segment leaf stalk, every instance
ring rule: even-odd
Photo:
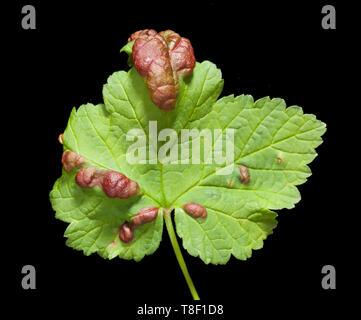
[[[194,300],[200,300],[199,296],[194,285],[189,273],[182,254],[179,246],[177,238],[175,233],[171,216],[171,213],[174,208],[172,207],[168,210],[163,210],[164,214],[164,218],[168,234],[175,254],[179,265],[182,271],[190,291]]]

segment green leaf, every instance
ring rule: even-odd
[[[90,189],[82,189],[75,184],[75,173],[64,172],[55,184],[50,196],[57,218],[70,224],[65,233],[68,245],[87,254],[96,252],[103,257],[111,259],[117,256],[121,258],[139,260],[155,251],[161,241],[163,226],[162,209],[155,221],[136,229],[134,240],[126,245],[118,239],[118,228],[123,222],[128,221],[144,206],[155,206],[166,209],[175,206],[175,219],[177,234],[182,238],[184,247],[191,255],[200,257],[205,263],[224,264],[233,256],[242,260],[249,258],[254,250],[262,248],[263,242],[277,225],[275,210],[292,208],[301,198],[296,186],[304,183],[311,174],[308,165],[316,156],[315,148],[322,143],[321,137],[326,129],[324,124],[312,115],[303,113],[301,108],[296,106],[287,107],[282,99],[263,98],[256,101],[249,95],[229,96],[217,100],[223,88],[223,83],[220,70],[211,62],[196,63],[193,74],[180,79],[179,92],[175,109],[168,112],[163,111],[153,104],[143,78],[132,67],[128,72],[120,71],[110,76],[103,89],[104,104],[95,105],[89,104],[73,110],[63,137],[65,150],[74,151],[89,160],[88,164],[119,171],[138,183],[143,195],[124,199],[110,199],[97,187]],[[162,129],[171,128],[180,137],[183,129],[212,129],[211,148],[202,154],[199,164],[191,163],[191,154],[185,157],[190,163],[163,163],[165,155],[154,164],[138,162],[132,164],[126,159],[135,141],[128,141],[126,137],[130,130],[138,129],[138,139],[150,139],[150,121],[157,121],[157,135]],[[212,161],[215,154],[227,154],[229,129],[234,129],[234,164],[218,164]],[[208,215],[206,219],[195,219],[186,214],[181,206],[188,202],[197,202],[207,209]],[[249,169],[251,180],[245,185],[240,183],[238,165],[244,165]],[[178,146],[177,156],[182,156],[180,149],[187,143],[179,139],[172,146]],[[167,141],[153,141],[159,150]],[[205,146],[205,142],[201,139],[200,150]],[[145,148],[149,157],[149,142]],[[219,175],[223,171],[229,174]]]
[[[134,45],[134,41],[130,41],[132,42],[129,42],[125,45],[124,45],[120,51],[120,52],[124,52],[128,54],[128,60],[127,62],[130,67],[133,65],[132,57],[131,57],[133,45]]]

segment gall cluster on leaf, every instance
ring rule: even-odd
[[[141,195],[141,192],[138,183],[130,179],[123,174],[113,170],[102,170],[94,166],[91,167],[83,168],[77,173],[76,178],[76,182],[80,187],[85,188],[92,188],[98,185],[108,197],[112,198],[116,198],[125,199],[130,197],[134,195]]]

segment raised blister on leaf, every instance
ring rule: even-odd
[[[171,30],[167,30],[159,33],[165,40],[168,46],[170,59],[173,71],[177,76],[182,75],[186,75],[192,73],[194,67],[196,62],[194,54],[193,48],[189,40],[181,36],[177,33]]]
[[[135,226],[139,226],[143,225],[152,221],[157,217],[159,210],[159,208],[158,207],[150,206],[149,206],[141,208],[138,212],[137,215],[132,218],[132,221]]]
[[[173,31],[168,30],[158,33],[154,30],[146,29],[133,33],[128,40],[128,42],[133,41],[132,56],[134,66],[140,75],[146,79],[147,86],[150,92],[152,101],[162,110],[167,111],[174,109],[179,87],[179,76],[184,76],[192,72],[196,62],[194,55],[193,48],[188,39],[182,37]]]
[[[64,151],[62,155],[62,162],[64,170],[69,172],[82,167],[87,161],[85,158],[74,152],[67,150],[68,151]]]
[[[134,181],[130,179],[123,174],[113,170],[107,170],[105,174],[102,182],[102,186],[103,190],[108,197],[113,198],[119,198],[123,199],[128,198],[134,195],[140,195],[140,190],[138,184]]]
[[[183,208],[185,212],[194,218],[206,218],[207,216],[207,212],[206,208],[205,208],[199,204],[194,202],[190,202],[183,205]]]
[[[83,168],[78,172],[75,178],[77,185],[82,188],[92,188],[96,186],[97,185],[101,185],[102,177],[103,179],[102,171],[97,168],[98,167],[92,166],[91,167]]]
[[[135,229],[133,224],[129,222],[125,222],[119,229],[119,238],[122,242],[127,243],[131,242],[134,238],[134,229]]]

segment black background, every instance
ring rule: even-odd
[[[11,71],[6,94],[11,107],[12,134],[11,145],[17,145],[12,156],[12,169],[21,166],[22,170],[15,182],[10,196],[17,209],[11,209],[13,221],[7,245],[11,250],[12,280],[12,297],[21,303],[30,303],[26,312],[42,312],[42,306],[54,304],[54,310],[65,311],[71,307],[80,311],[114,311],[134,319],[137,306],[143,303],[161,305],[193,302],[165,231],[159,250],[137,263],[118,259],[107,261],[94,254],[88,257],[66,246],[63,234],[67,224],[55,219],[48,196],[54,182],[61,174],[61,159],[62,148],[56,139],[66,126],[71,109],[87,102],[98,103],[102,101],[102,86],[113,72],[127,68],[126,55],[118,53],[131,33],[139,29],[153,28],[158,31],[172,29],[191,40],[198,61],[210,60],[221,69],[225,83],[222,95],[248,93],[256,99],[266,96],[284,98],[288,105],[301,105],[306,113],[313,113],[328,126],[323,143],[317,150],[319,156],[310,164],[313,174],[299,189],[303,198],[294,209],[279,211],[279,225],[265,243],[263,249],[253,252],[252,259],[239,261],[232,257],[226,266],[205,265],[199,258],[190,257],[184,250],[184,257],[203,303],[224,303],[226,319],[232,319],[246,311],[279,315],[286,306],[293,306],[295,312],[333,311],[348,294],[357,265],[352,258],[353,216],[357,207],[351,205],[353,195],[346,183],[345,168],[351,167],[349,149],[356,138],[346,108],[357,108],[357,103],[348,99],[348,82],[353,71],[352,56],[352,7],[343,7],[335,1],[277,3],[232,4],[222,1],[198,3],[194,1],[142,4],[135,1],[60,2],[31,1],[13,3],[6,16],[12,21],[7,25]],[[37,273],[37,289],[24,291],[21,287],[21,267],[27,264],[35,265]],[[337,272],[337,290],[323,290],[321,286],[321,267],[327,264],[335,265]],[[321,26],[321,7],[327,4],[335,5],[337,13],[337,30],[323,30]],[[22,30],[21,25],[21,7],[27,4],[35,5],[37,15],[37,30]]]

